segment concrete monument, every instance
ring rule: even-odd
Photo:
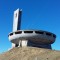
[[[45,31],[41,30],[28,30],[30,29],[26,30],[22,30],[20,29],[21,25],[21,16],[22,10],[16,9],[18,10],[14,11],[14,15],[13,26],[13,32],[9,33],[9,37],[8,35],[10,41],[12,42],[12,47],[25,47],[29,46],[33,47],[46,48],[51,49],[51,44],[55,42],[56,36],[56,35],[50,32]]]

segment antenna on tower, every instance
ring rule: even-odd
[[[23,9],[19,10],[19,7],[15,12],[14,10],[14,14],[13,23],[13,32],[18,31],[16,30],[20,30],[21,26],[21,18],[22,10]]]

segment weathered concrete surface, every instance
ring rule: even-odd
[[[18,47],[14,48],[9,51],[2,54],[0,54],[0,60],[60,60],[60,51],[51,50],[47,49],[40,48],[30,47],[25,47],[21,48]]]

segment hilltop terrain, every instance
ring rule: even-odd
[[[0,54],[0,60],[60,60],[60,51],[51,50],[49,49],[38,48],[34,47],[25,47],[19,48],[21,47],[18,47],[14,48],[2,54]]]

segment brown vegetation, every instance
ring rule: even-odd
[[[17,47],[15,48],[14,48],[10,50],[9,51],[2,54],[0,54],[0,60],[60,60],[60,51],[58,51],[47,49],[40,48],[30,47],[25,47],[21,48]]]

